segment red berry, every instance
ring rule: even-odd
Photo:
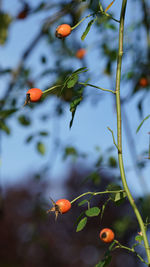
[[[17,19],[25,19],[27,17],[28,13],[28,11],[26,10],[21,11],[17,16]]]
[[[59,214],[59,213],[63,214],[67,212],[71,209],[71,202],[69,200],[65,199],[61,199],[56,201],[56,204],[52,198],[50,198],[52,202],[53,206],[51,209],[47,210],[47,213],[51,212],[55,212],[55,219],[57,219],[57,218]]]
[[[86,53],[86,50],[84,48],[80,48],[76,53],[76,57],[79,59],[85,58],[84,57]]]
[[[101,240],[105,243],[111,243],[114,239],[115,236],[113,231],[112,230],[108,228],[105,228],[101,230],[99,235]]]
[[[26,100],[27,104],[26,102],[27,105],[29,102],[36,102],[40,100],[42,96],[43,93],[41,89],[37,88],[32,88],[28,90],[26,94],[27,96]]]
[[[147,78],[143,77],[141,77],[139,81],[139,85],[142,87],[146,87],[148,85],[148,81]]]
[[[66,37],[71,33],[71,26],[67,24],[63,24],[59,25],[56,29],[56,30],[55,34],[57,38],[61,38]]]
[[[56,205],[59,207],[60,211],[62,214],[68,212],[71,208],[71,204],[69,200],[65,199],[61,199],[56,201]]]

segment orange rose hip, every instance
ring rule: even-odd
[[[56,32],[55,33],[56,37],[62,39],[60,38],[68,37],[66,36],[70,35],[71,31],[71,26],[67,24],[63,24],[59,25],[56,29]]]
[[[68,212],[71,208],[71,204],[69,200],[65,199],[61,199],[56,201],[56,205],[59,207],[60,213],[63,213],[61,214]]]
[[[105,228],[101,230],[99,235],[101,240],[105,243],[111,243],[114,239],[115,236],[113,231],[112,230],[108,228]]]
[[[139,85],[142,87],[146,87],[148,85],[148,81],[147,78],[143,77],[141,77],[139,81]]]
[[[85,54],[86,54],[86,50],[84,48],[80,48],[78,51],[77,49],[76,56],[79,60],[80,59],[84,58]]]
[[[51,212],[55,212],[55,220],[57,220],[58,215],[61,214],[67,213],[71,208],[71,202],[69,200],[65,199],[60,199],[55,202],[54,201],[52,198],[50,198],[52,202],[53,206],[53,207],[48,210],[47,209],[47,213]]]
[[[28,90],[26,94],[26,99],[25,104],[27,104],[31,102],[36,102],[40,100],[42,96],[43,93],[41,89],[37,88],[32,88]]]

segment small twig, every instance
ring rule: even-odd
[[[70,28],[73,30],[80,25],[80,23],[84,22],[83,21],[91,16],[94,16],[96,14],[90,14],[88,15],[82,19],[75,25],[72,27]]]
[[[106,128],[111,132],[113,140],[113,142],[116,147],[119,153],[119,148],[115,141],[114,134],[112,130],[108,127]]]
[[[115,94],[116,92],[112,90],[101,88],[103,87],[100,87],[87,83],[86,84],[81,82],[78,83],[85,86],[89,86],[102,90],[103,91],[107,91],[112,93]]]
[[[76,198],[71,201],[71,204],[78,200],[79,199],[86,195],[93,195],[94,196],[104,194],[120,193],[125,192],[124,190],[117,190],[113,191],[105,190],[107,191],[99,192],[87,192],[82,194]]]
[[[48,93],[53,90],[57,88],[58,87],[63,86],[61,85],[56,85],[54,86],[49,88],[44,91],[43,90],[43,94]]]
[[[106,11],[101,12],[103,11],[101,11],[98,12],[100,13],[105,16],[106,16],[118,23],[120,23],[120,20],[118,20],[112,17],[110,14],[104,12]]]
[[[147,263],[135,250],[134,247],[130,248],[125,246],[121,244],[120,243],[119,241],[115,240],[113,241],[118,245],[114,247],[113,250],[118,249],[116,248],[121,248],[129,251],[135,254],[141,261],[147,265],[148,265],[148,261]]]

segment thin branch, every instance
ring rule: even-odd
[[[114,247],[113,250],[118,249],[116,248],[121,248],[129,251],[135,254],[141,261],[142,262],[146,264],[147,265],[149,264],[136,252],[134,248],[130,248],[125,246],[121,244],[120,243],[119,241],[115,240],[113,241],[118,245]]]
[[[80,20],[77,24],[70,28],[73,30],[80,25],[80,23],[84,22],[83,21],[91,16],[94,16],[96,14],[90,14]]]
[[[56,85],[54,86],[49,88],[44,91],[43,90],[43,94],[46,94],[57,88],[63,86],[61,85]]]
[[[94,196],[104,194],[119,193],[126,192],[123,190],[117,190],[113,191],[105,190],[107,191],[99,192],[87,192],[82,194],[70,202],[73,203],[79,199],[86,195],[90,195]]]
[[[119,152],[119,149],[115,141],[114,134],[112,130],[108,127],[106,128],[111,132],[113,140],[113,142]]]
[[[122,65],[123,47],[124,26],[125,15],[127,0],[122,0],[122,5],[120,17],[119,37],[119,42],[118,55],[117,62],[116,81],[116,100],[117,120],[117,141],[119,149],[118,154],[118,156],[120,171],[123,187],[127,195],[129,201],[133,209],[138,221],[142,234],[143,238],[148,261],[148,262],[150,266],[150,252],[149,245],[143,220],[142,219],[141,215],[135,203],[128,186],[127,184],[124,167],[122,152],[122,131],[121,114],[121,110],[120,91],[121,69]]]
[[[110,92],[114,94],[117,93],[115,91],[107,89],[105,89],[101,87],[96,86],[88,83],[84,84],[86,83],[79,82],[79,84],[86,86],[88,86],[96,88],[101,90],[104,91]]]

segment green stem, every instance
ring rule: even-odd
[[[119,41],[118,56],[117,63],[116,82],[116,99],[117,119],[117,132],[118,152],[118,158],[120,170],[121,177],[124,189],[127,195],[129,201],[133,209],[138,221],[142,234],[144,242],[146,252],[149,265],[150,267],[150,252],[149,245],[147,237],[146,232],[142,218],[132,196],[128,187],[125,175],[123,159],[122,154],[122,138],[121,119],[121,108],[120,93],[120,89],[121,69],[122,63],[123,47],[123,43],[124,23],[125,15],[127,0],[123,0],[122,3],[121,13],[120,18],[119,37]]]
[[[104,89],[104,88],[93,85],[92,84],[79,82],[79,84],[86,86],[88,86],[96,88],[101,90],[104,91],[110,92],[114,94],[117,93],[115,91],[107,89]]]
[[[58,87],[63,86],[61,85],[58,85],[51,87],[47,89],[44,91],[43,90],[43,94],[48,93],[53,90],[57,88]]]
[[[73,30],[80,25],[80,23],[84,22],[83,21],[91,16],[95,15],[94,14],[90,14],[88,15],[79,21],[75,26],[71,27],[71,30]]]
[[[121,193],[126,191],[122,190],[111,191],[105,190],[107,191],[99,192],[87,192],[82,194],[71,201],[71,204],[78,200],[79,199],[86,195],[93,195],[94,196],[103,194],[116,193]]]
[[[71,26],[71,30],[73,30],[77,27],[86,19],[92,16],[96,15],[96,13],[94,14],[90,14],[85,17],[78,22],[77,24],[72,27]],[[110,18],[119,23],[121,21],[119,21],[111,16],[111,15],[108,14],[103,11],[104,12],[101,11],[97,13],[100,13]]]
[[[119,152],[119,149],[115,141],[115,139],[113,131],[108,127],[106,128],[111,132],[113,140],[113,142]]]
[[[125,246],[121,244],[119,244],[121,243],[116,240],[113,241],[118,245],[114,247],[113,250],[118,249],[116,248],[121,248],[129,251],[135,254],[136,254],[136,255],[141,261],[142,262],[148,265],[148,263],[136,252],[134,248],[130,248]]]
[[[110,15],[104,11],[105,12],[101,12],[102,14],[108,17],[116,22],[120,23],[120,21],[114,18]]]

